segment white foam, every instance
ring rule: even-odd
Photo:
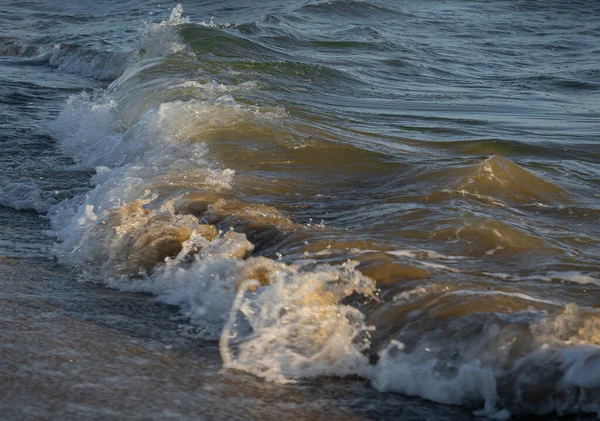
[[[400,257],[418,258],[422,259],[425,258],[430,259],[451,260],[455,260],[464,259],[464,256],[446,255],[439,253],[434,251],[421,249],[415,250],[398,250],[388,251],[385,253],[392,255]]]
[[[439,293],[450,291],[450,287],[448,285],[444,285],[432,283],[433,284],[421,285],[406,291],[400,293],[393,296],[392,300],[395,306],[403,305],[414,300],[430,294]]]
[[[501,273],[485,272],[481,272],[481,274],[487,276],[502,279],[511,280],[515,277],[514,276],[506,273]]]
[[[164,21],[160,24],[165,25],[178,25],[182,24],[189,23],[189,17],[182,17],[183,13],[183,8],[181,3],[178,3],[172,10],[169,17],[167,21]]]
[[[585,274],[581,272],[575,271],[568,271],[566,272],[549,272],[547,276],[551,279],[556,279],[574,283],[583,284],[592,284],[600,286],[600,278]]]
[[[195,95],[196,96],[203,99],[215,99],[225,94],[232,93],[252,91],[258,89],[260,86],[258,82],[252,81],[243,82],[236,85],[228,85],[214,81],[203,83],[196,80],[188,80],[169,87],[170,90],[192,90]]]
[[[200,25],[209,28],[229,28],[234,26],[233,24],[229,23],[217,23],[214,18],[215,17],[211,17],[209,21],[210,22],[202,21],[198,24]]]
[[[509,417],[510,413],[497,407],[499,398],[496,389],[496,381],[494,371],[488,367],[482,367],[481,363],[477,360],[460,365],[457,371],[451,376],[443,376],[440,372],[437,359],[429,355],[426,350],[422,353],[405,354],[403,344],[392,341],[389,346],[380,353],[380,360],[372,372],[372,384],[377,390],[398,392],[411,396],[417,396],[440,403],[473,406],[483,402],[484,409],[480,414],[499,419],[505,419]]]
[[[222,237],[210,242],[200,236],[193,236],[184,243],[182,250],[176,258],[169,260],[152,275],[141,280],[119,279],[110,279],[110,286],[124,290],[148,292],[157,295],[157,299],[168,304],[179,306],[183,314],[189,318],[191,322],[202,328],[203,336],[208,339],[218,339],[227,320],[228,311],[231,307],[237,286],[240,281],[241,273],[246,265],[251,264],[231,257],[231,249],[237,247],[251,249],[252,245],[240,234],[233,236]],[[187,256],[191,245],[204,245],[202,253],[194,258],[193,262],[183,265],[181,261]]]
[[[417,262],[426,267],[438,270],[443,271],[454,273],[461,273],[461,270],[445,265],[437,263],[431,262],[421,261]]]
[[[178,31],[179,26],[190,23],[189,17],[183,17],[183,9],[181,3],[178,3],[172,10],[168,19],[158,23],[149,24],[144,28],[144,32],[139,51],[139,57],[146,59],[150,57],[160,57],[172,54],[181,53],[186,51],[185,45],[181,43]]]
[[[371,373],[373,386],[382,391],[393,391],[425,398],[439,403],[484,407],[475,414],[497,419],[504,419],[512,413],[519,414],[527,413],[544,414],[555,412],[560,414],[584,412],[600,413],[600,407],[595,392],[600,386],[600,312],[571,304],[550,314],[529,311],[503,315],[490,313],[472,314],[443,322],[431,330],[411,332],[411,326],[417,323],[415,319],[398,334],[408,343],[393,340],[380,351],[380,360]],[[464,294],[461,290],[452,293]]]
[[[588,274],[578,271],[567,271],[563,272],[555,271],[551,271],[537,275],[520,276],[514,275],[505,275],[505,278],[515,281],[544,281],[546,282],[559,281],[582,284],[591,284],[600,286],[600,274],[593,272]]]
[[[503,296],[516,298],[522,300],[536,302],[546,304],[555,305],[559,305],[552,301],[542,299],[534,297],[524,293],[510,292],[502,291],[498,290],[494,291],[484,291],[462,290],[458,290],[456,291],[452,291],[452,294],[458,295],[471,296],[475,295],[484,296]]]
[[[313,270],[302,272],[299,267],[274,263],[279,269],[273,275],[271,284],[251,294],[240,292],[231,313],[228,327],[221,341],[221,350],[225,367],[240,369],[272,381],[287,382],[294,379],[327,375],[341,376],[355,374],[367,376],[369,371],[367,358],[363,353],[369,346],[369,332],[371,328],[365,323],[363,314],[355,308],[341,303],[344,298],[355,292],[372,296],[375,289],[375,282],[359,273],[355,268],[356,263],[348,262],[341,266],[318,265]],[[247,330],[239,327],[238,315],[242,315],[247,325]]]

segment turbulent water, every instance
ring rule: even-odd
[[[165,4],[152,1],[55,2],[5,0],[0,11],[0,146],[1,284],[3,382],[12,386],[0,409],[15,419],[55,416],[94,418],[134,417],[146,394],[154,397],[156,409],[139,416],[159,418],[316,419],[411,419],[469,419],[472,415],[500,419],[521,415],[600,415],[600,139],[600,3],[520,0],[466,1],[229,1]],[[81,365],[76,380],[45,360],[47,355]],[[232,398],[238,388],[254,389],[251,405]],[[172,409],[142,383],[156,385],[178,409]],[[159,358],[161,371],[134,368]],[[209,379],[200,391],[191,375]],[[67,391],[57,399],[49,383]],[[110,374],[97,369],[105,360]]]

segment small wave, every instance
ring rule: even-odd
[[[58,43],[35,46],[23,44],[17,41],[5,41],[0,43],[0,56],[8,56],[16,58],[8,64],[23,65],[47,65],[65,73],[75,74],[99,80],[113,80],[120,76],[134,55],[130,52],[119,52],[101,51],[87,48],[72,44],[66,44]]]
[[[120,76],[133,56],[130,52],[112,52],[92,50],[73,45],[56,44],[50,51],[45,54],[47,58],[49,66],[56,67],[58,71],[66,73],[72,73],[99,80],[113,80]]]
[[[516,80],[512,79],[503,82],[509,85],[517,87],[521,89],[527,89],[539,91],[579,92],[592,91],[597,91],[600,87],[600,83],[596,69],[589,71],[584,71],[569,73],[547,74],[525,77]]]
[[[537,250],[544,249],[550,252],[552,248],[533,232],[529,232],[527,228],[518,224],[510,223],[491,218],[479,217],[465,217],[459,227],[437,230],[432,233],[432,237],[442,239],[446,238],[470,254],[478,254],[483,256],[502,255],[512,255],[525,252],[529,250]]]
[[[16,40],[10,39],[0,39],[0,56],[25,57],[31,57],[37,55],[39,51],[39,48],[35,46],[22,43]]]
[[[180,33],[185,45],[198,55],[208,54],[212,57],[217,57],[243,59],[254,60],[258,62],[261,59],[272,59],[273,56],[278,56],[285,57],[285,55],[277,53],[277,51],[254,40],[243,37],[238,33],[234,33],[230,31],[215,31],[214,27],[206,25],[193,25],[188,25],[181,29]]]
[[[570,202],[568,196],[564,190],[545,179],[498,155],[494,155],[476,166],[471,174],[455,183],[453,190],[462,195],[471,195],[477,198],[490,198],[490,202],[499,201],[519,205],[535,203],[553,204]]]
[[[367,1],[343,0],[334,0],[326,2],[309,4],[302,7],[300,10],[311,13],[324,14],[333,14],[341,16],[353,16],[362,17],[366,13],[370,14],[377,13],[381,13],[388,14],[393,12],[393,10],[385,6],[378,3]]]
[[[10,39],[0,40],[0,56],[10,56],[20,59],[12,64],[38,65],[45,64],[65,73],[75,74],[103,81],[111,81],[117,79],[129,65],[143,58],[154,57],[159,57],[169,53],[181,51],[185,49],[183,45],[177,42],[180,38],[174,28],[189,23],[188,17],[182,17],[182,7],[177,5],[168,19],[157,24],[151,24],[146,27],[142,42],[136,51],[105,51],[88,48],[78,45],[59,42],[40,45],[31,45]]]
[[[507,157],[518,156],[553,157],[568,157],[572,155],[568,152],[565,152],[564,148],[559,144],[544,142],[529,143],[504,139],[479,139],[475,140],[455,141],[450,142],[446,141],[440,142],[431,141],[425,142],[413,142],[421,146],[454,151],[462,156],[467,155],[482,156],[482,155]]]
[[[582,284],[591,284],[600,286],[600,274],[586,274],[581,272],[575,271],[569,271],[567,272],[550,272],[547,277],[541,277],[541,279],[552,280],[557,280],[575,283]]]
[[[49,207],[56,202],[44,192],[38,184],[31,180],[12,181],[4,177],[0,177],[0,205],[13,208],[19,210],[34,210],[40,213],[44,213],[48,211]]]
[[[480,414],[495,419],[506,419],[512,414],[535,414],[592,412],[598,414],[600,408],[594,397],[600,381],[596,375],[583,374],[587,369],[595,373],[600,356],[598,329],[598,313],[571,305],[549,317],[535,312],[520,312],[508,315],[488,314],[474,314],[439,322],[429,331],[416,328],[414,323],[405,329],[380,352],[380,359],[373,371],[373,384],[377,389],[419,396],[441,403],[484,407]]]

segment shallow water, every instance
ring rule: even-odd
[[[596,306],[600,283],[600,181],[598,8],[595,3],[514,1],[470,2],[282,2],[163,5],[149,1],[60,6],[39,0],[9,3],[0,14],[5,36],[0,37],[0,160],[0,249],[3,256],[3,341],[10,364],[0,375],[17,390],[6,395],[2,409],[12,417],[133,417],[151,394],[144,418],[281,418],[293,405],[295,418],[467,419],[474,415],[502,419],[513,415],[600,414],[600,315]]]

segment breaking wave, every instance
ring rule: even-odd
[[[600,389],[600,314],[594,310],[532,295],[510,288],[490,290],[483,284],[429,278],[444,265],[481,257],[467,247],[450,256],[426,250],[399,250],[347,237],[337,242],[335,229],[297,219],[287,211],[240,188],[246,184],[275,195],[285,187],[269,191],[267,183],[225,166],[217,159],[219,146],[259,137],[293,138],[294,120],[282,106],[261,105],[235,97],[262,87],[253,81],[223,83],[202,77],[193,53],[179,37],[180,28],[191,25],[178,4],[167,21],[149,27],[138,53],[91,57],[75,48],[60,48],[48,59],[51,66],[100,78],[117,78],[105,91],[73,95],[50,130],[59,140],[63,152],[82,166],[96,169],[90,191],[49,207],[48,214],[57,239],[56,256],[79,269],[84,277],[124,290],[150,292],[163,302],[179,306],[205,339],[218,340],[224,367],[243,370],[271,381],[288,382],[305,377],[358,375],[370,380],[376,389],[418,396],[438,402],[479,408],[482,415],[502,419],[513,413],[546,413],[600,412],[598,397]],[[493,156],[475,166],[460,169],[464,177],[452,181],[446,192],[509,205],[566,203],[569,199],[562,189],[505,158]],[[458,235],[467,244],[479,243],[477,248],[510,255],[547,246],[539,239],[510,224],[478,216],[466,222]],[[314,6],[323,9],[382,9],[373,3],[336,2]],[[3,48],[16,54],[31,54],[15,46]],[[224,28],[201,25],[204,30],[219,31]],[[311,144],[292,145],[300,151]]]

